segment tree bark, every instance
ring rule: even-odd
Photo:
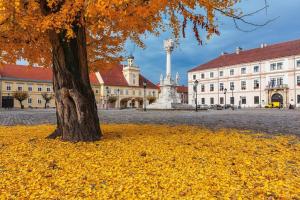
[[[76,37],[69,39],[66,38],[66,31],[62,31],[58,33],[54,31],[49,31],[49,38],[52,46],[53,66],[53,87],[55,95],[56,103],[57,127],[55,131],[47,138],[54,138],[61,136],[62,140],[75,142],[80,141],[95,141],[100,139],[102,135],[100,129],[96,103],[94,94],[90,84],[88,66],[86,44],[86,34],[84,26],[75,26],[74,30]]]

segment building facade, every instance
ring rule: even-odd
[[[17,100],[13,98],[13,94],[18,91],[27,92],[29,97],[22,102],[25,108],[45,108],[45,101],[41,95],[45,93],[48,95],[54,95],[52,83],[52,70],[49,68],[35,67],[16,65],[4,65],[0,67],[0,108],[10,108],[12,107],[17,108],[21,108],[20,104]],[[99,104],[100,100],[100,85],[94,73],[90,73],[90,79],[93,90],[95,94],[96,100]],[[53,97],[47,105],[47,107],[55,107],[55,101]]]
[[[158,98],[158,87],[156,86],[150,81],[140,74],[140,68],[134,65],[134,59],[132,55],[128,60],[128,65],[117,65],[108,69],[101,69],[97,72],[90,73],[89,75],[92,88],[94,92],[96,101],[98,108],[136,108],[143,107],[145,98],[146,100],[146,104],[149,104],[149,100]],[[17,100],[13,98],[13,94],[18,91],[27,92],[29,97],[23,101],[24,108],[43,108],[45,105],[45,101],[42,96],[42,94],[47,93],[47,95],[54,95],[52,84],[52,69],[48,68],[24,66],[18,65],[4,65],[0,67],[0,108],[12,108],[10,107],[21,108],[20,104]],[[46,105],[49,107],[55,107],[55,101],[54,98]]]
[[[144,105],[144,99],[147,106],[150,99],[157,99],[159,90],[157,86],[143,76],[141,75],[139,67],[135,65],[133,56],[129,56],[127,61],[127,65],[118,65],[111,67],[107,69],[100,69],[96,74],[100,84],[100,100],[99,107],[104,109],[109,108],[121,108],[119,109],[128,108],[142,108]]]
[[[230,104],[243,107],[263,107],[278,101],[284,108],[292,105],[296,107],[300,107],[300,40],[286,42],[272,45],[262,44],[259,48],[244,50],[238,47],[234,53],[223,53],[219,57],[188,71],[188,86],[189,104],[195,105],[196,93],[197,95],[197,103],[210,105],[219,104]],[[198,82],[197,88],[194,87],[196,79]]]

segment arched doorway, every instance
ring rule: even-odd
[[[274,102],[280,102],[278,103],[283,104],[283,96],[281,94],[277,93],[276,93],[272,95],[271,100],[272,104]]]

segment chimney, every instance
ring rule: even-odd
[[[267,47],[267,44],[266,43],[262,43],[261,46],[261,48],[263,48]]]
[[[236,50],[236,54],[239,54],[242,50],[242,48],[241,47],[237,47]]]

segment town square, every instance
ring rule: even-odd
[[[0,0],[0,199],[185,199],[261,199],[272,200],[287,199],[296,200],[300,198],[300,33],[298,15],[300,7],[298,0],[275,1],[267,0],[223,0],[219,1],[211,0],[109,0]]]

